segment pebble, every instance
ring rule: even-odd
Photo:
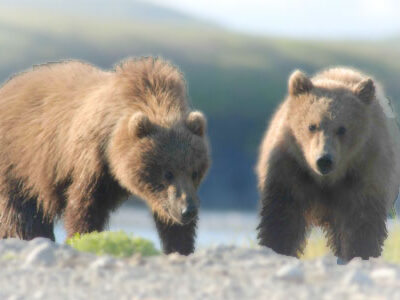
[[[53,265],[56,261],[54,252],[55,250],[52,244],[47,242],[42,241],[38,241],[36,242],[31,244],[30,247],[34,246],[33,248],[26,257],[24,266],[27,267],[36,266],[34,265],[48,266]]]
[[[355,269],[357,270],[350,270],[349,273],[346,274],[343,279],[343,283],[353,285],[351,284],[362,285],[369,285],[373,284],[373,281],[372,281],[370,276],[363,271],[359,269]]]
[[[371,276],[373,279],[380,280],[394,280],[398,279],[398,271],[392,268],[381,268],[374,270],[371,272]]]
[[[300,281],[303,279],[304,275],[303,269],[302,269],[300,264],[292,264],[290,265],[286,265],[280,268],[276,273],[276,277],[282,279],[294,281]]]
[[[186,256],[183,256],[177,253],[172,253],[167,256],[167,258],[171,263],[176,264],[182,263],[186,260],[185,257]]]
[[[95,261],[90,264],[90,268],[93,269],[98,269],[111,268],[115,266],[116,266],[116,260],[113,258],[109,256],[104,256],[97,258]]]
[[[277,254],[267,249],[252,249],[241,247],[217,247],[201,250],[187,257],[176,254],[151,257],[136,257],[128,259],[118,259],[108,256],[97,257],[92,254],[79,252],[67,246],[58,245],[46,239],[36,239],[30,242],[15,240],[0,241],[0,253],[15,253],[16,259],[0,260],[0,299],[97,299],[172,299],[176,300],[199,299],[255,299],[390,299],[399,298],[400,266],[387,263],[380,259],[369,261],[355,260],[344,266],[337,266],[336,259],[332,255],[311,260],[302,261]]]

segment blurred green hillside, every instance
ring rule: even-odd
[[[201,190],[203,206],[217,208],[254,208],[257,204],[256,182],[253,170],[257,154],[257,148],[268,120],[277,105],[285,95],[287,78],[292,69],[299,68],[311,74],[320,69],[335,65],[345,65],[358,68],[372,75],[384,85],[388,95],[395,100],[400,99],[400,39],[369,42],[357,41],[310,41],[252,36],[228,31],[215,25],[191,18],[171,10],[139,2],[122,0],[114,1],[57,1],[43,0],[35,2],[5,0],[0,3],[0,82],[5,81],[12,74],[27,69],[33,64],[72,58],[84,60],[104,68],[111,68],[116,62],[129,56],[154,55],[162,56],[179,66],[185,73],[193,106],[204,111],[208,117],[213,156],[213,166]]]

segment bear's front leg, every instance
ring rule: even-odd
[[[363,206],[349,205],[347,209],[340,210],[335,217],[333,227],[331,231],[333,235],[334,249],[338,257],[346,262],[350,261],[353,257],[360,257],[365,260],[371,257],[379,257],[381,253],[383,244],[387,236],[386,221],[386,209],[379,201],[367,200]]]
[[[190,223],[183,225],[177,224],[173,224],[166,222],[155,213],[154,218],[157,230],[162,244],[163,252],[166,254],[177,252],[183,255],[188,255],[194,251],[194,247],[196,231],[197,217],[193,219]]]
[[[88,233],[94,231],[102,231],[107,223],[112,206],[112,198],[106,193],[101,193],[98,185],[90,188],[82,188],[77,184],[72,184],[68,191],[67,205],[65,209],[64,223],[68,238],[72,236],[76,233]]]
[[[299,251],[301,251],[304,243],[306,231],[306,223],[303,212],[299,205],[295,200],[289,188],[279,184],[271,183],[265,188],[262,193],[261,206],[261,221],[258,227],[258,237],[260,245],[266,246],[272,249],[277,253],[297,257]]]
[[[72,237],[76,233],[89,233],[95,231],[102,231],[106,224],[109,217],[109,211],[102,209],[98,203],[92,199],[87,199],[82,199],[82,202],[76,202],[79,204],[72,204],[71,202],[67,205],[64,218],[65,228],[67,232],[67,238]]]

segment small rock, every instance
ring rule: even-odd
[[[355,269],[357,270],[352,270],[350,271],[346,274],[345,275],[343,279],[343,283],[347,284],[366,285],[372,285],[373,283],[370,276],[363,271],[359,269]]]
[[[33,239],[28,242],[29,246],[36,246],[44,244],[52,244],[53,246],[57,245],[49,239],[41,237],[37,237]]]
[[[297,281],[301,281],[303,279],[304,275],[303,269],[301,268],[300,264],[289,264],[291,265],[286,265],[280,268],[276,273],[276,277],[282,279]]]
[[[347,263],[350,267],[354,268],[361,267],[366,261],[361,259],[360,257],[355,257],[353,258]]]
[[[132,265],[141,265],[145,263],[145,260],[144,260],[142,255],[139,253],[135,254],[132,255],[132,256],[127,259],[127,262]]]
[[[90,264],[90,268],[94,269],[111,268],[115,266],[116,262],[116,260],[108,256],[102,256],[95,260],[94,262]]]
[[[57,245],[60,250],[63,251],[67,251],[73,253],[79,253],[78,251],[71,246],[67,244],[60,244],[62,245]]]
[[[0,240],[0,253],[3,249],[3,251],[10,250],[17,252],[19,252],[25,247],[27,243],[26,241],[15,238],[10,238],[6,239]]]
[[[215,264],[214,260],[208,257],[207,258],[203,258],[197,262],[197,266],[201,268],[206,268],[214,265]]]
[[[380,268],[373,271],[372,270],[371,276],[373,279],[380,280],[396,280],[397,278],[397,273],[395,269],[387,268]]]
[[[172,264],[183,263],[185,259],[185,258],[186,257],[177,253],[172,253],[167,256],[169,262],[174,263]]]
[[[21,296],[16,295],[12,295],[8,297],[7,300],[20,300],[25,299]],[[3,299],[1,296],[0,298]]]
[[[321,258],[315,261],[315,267],[321,271],[326,272],[329,268],[330,267],[327,261]]]
[[[43,290],[37,290],[39,291],[35,291],[33,295],[33,298],[36,299],[42,299],[44,298],[44,294],[45,294]]]
[[[29,252],[26,257],[24,266],[27,267],[34,265],[38,265],[49,266],[54,264],[56,260],[54,253],[54,248],[53,248],[51,243],[38,243],[38,245]]]

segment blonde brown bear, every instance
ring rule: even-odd
[[[289,77],[287,98],[277,111],[270,124],[261,146],[257,169],[261,199],[261,221],[258,227],[258,237],[261,245],[265,245],[282,254],[297,256],[303,249],[306,233],[311,225],[322,226],[327,234],[329,245],[340,259],[347,261],[355,257],[367,258],[380,256],[382,245],[387,235],[386,220],[388,212],[399,192],[398,160],[394,149],[398,143],[398,128],[393,126],[394,122],[383,110],[388,108],[387,101],[378,85],[371,79],[356,71],[345,68],[334,68],[323,72],[310,79],[302,72],[296,71]]]
[[[114,71],[106,72],[84,63],[74,61],[43,65],[13,78],[0,89],[0,237],[18,237],[24,239],[31,239],[38,236],[54,239],[53,224],[55,218],[63,215],[68,236],[103,229],[111,212],[131,193],[145,200],[153,212],[156,225],[165,253],[176,252],[188,254],[193,251],[199,199],[196,192],[209,166],[209,150],[206,135],[206,121],[202,113],[190,110],[186,97],[185,81],[177,69],[161,59],[144,58],[124,61]]]

